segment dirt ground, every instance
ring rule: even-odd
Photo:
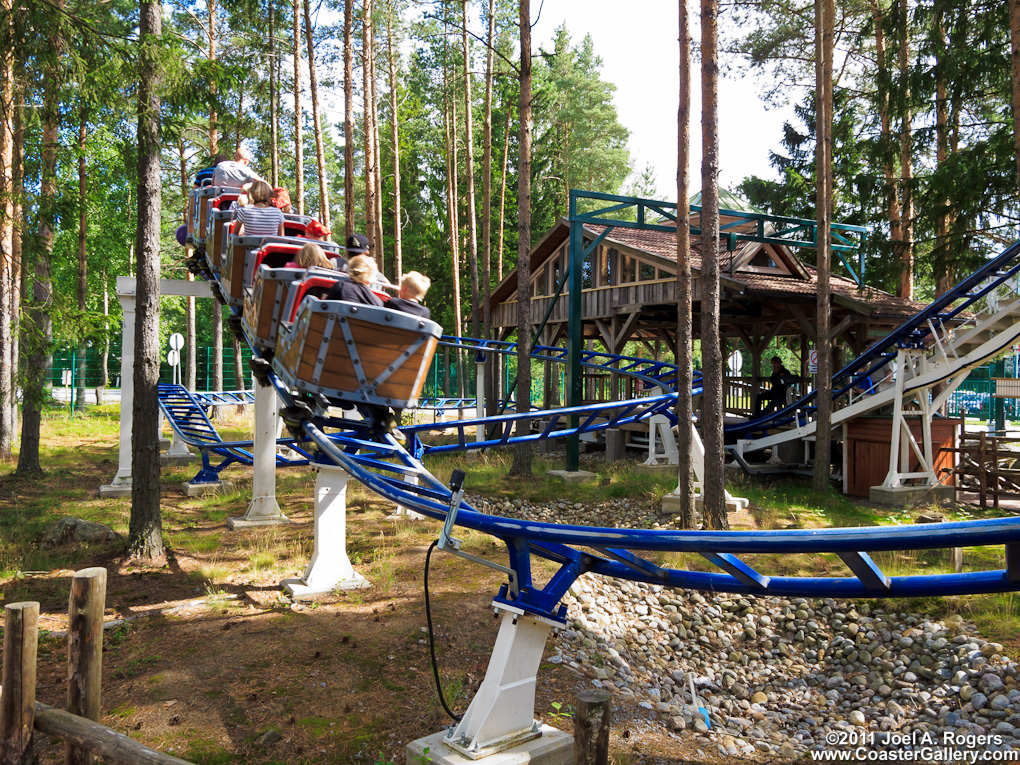
[[[427,546],[439,531],[436,523],[386,520],[392,508],[352,483],[349,493],[348,546],[356,568],[373,583],[370,589],[326,596],[312,603],[291,603],[280,593],[279,580],[301,574],[312,548],[312,476],[306,468],[281,472],[281,503],[292,525],[236,532],[226,529],[226,516],[244,514],[251,470],[231,470],[240,492],[217,500],[186,500],[177,489],[177,481],[194,470],[185,468],[164,473],[163,510],[170,550],[164,562],[147,566],[123,558],[116,549],[59,551],[70,563],[45,570],[22,572],[0,584],[3,601],[39,600],[42,609],[38,699],[62,707],[66,691],[66,639],[56,633],[65,628],[69,576],[75,570],[97,564],[108,569],[106,621],[127,620],[105,633],[102,722],[151,746],[196,763],[403,763],[406,743],[450,725],[438,701],[428,653],[422,576]],[[430,581],[439,661],[446,697],[462,712],[483,677],[498,624],[489,605],[501,579],[497,573],[436,552]],[[126,523],[129,500],[99,501],[96,489],[112,474],[113,463],[108,458],[76,462],[51,473],[44,483],[0,477],[0,506],[34,508],[43,496],[69,494],[60,514],[115,513]],[[670,736],[658,715],[617,700],[611,739],[616,764],[704,762],[693,739]],[[564,713],[588,682],[553,664],[542,663],[535,712],[544,722],[570,732],[573,722]],[[477,555],[505,556],[492,539],[478,535],[468,538],[468,548]],[[42,739],[38,746],[41,763],[62,762],[62,744]]]

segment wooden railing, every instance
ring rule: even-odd
[[[191,765],[186,761],[154,750],[97,722],[100,715],[104,607],[107,571],[103,568],[89,568],[73,574],[69,602],[67,711],[59,710],[36,701],[36,684],[39,608],[37,601],[5,605],[3,670],[0,694],[0,765],[28,765],[35,762],[34,731],[65,740],[64,765],[92,765],[97,754],[107,762],[122,765]]]
[[[961,435],[959,448],[952,450],[960,454],[958,465],[953,471],[957,478],[957,492],[977,492],[981,507],[988,507],[988,497],[992,498],[993,508],[999,508],[1000,498],[1020,498],[1020,450],[1010,447],[1020,444],[1020,438],[983,433]]]

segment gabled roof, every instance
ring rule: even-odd
[[[736,294],[760,299],[807,298],[817,292],[817,272],[815,268],[800,261],[789,248],[739,240],[735,251],[729,252],[721,242],[717,254],[721,276],[728,290]],[[834,302],[865,315],[895,317],[910,317],[922,308],[923,304],[870,288],[859,290],[853,280],[831,273],[830,284]],[[676,233],[617,227],[606,236],[604,243],[627,253],[659,261],[663,268],[676,267]],[[570,228],[566,219],[560,219],[532,250],[531,261],[532,272],[539,268],[569,237]],[[495,306],[511,298],[517,287],[517,273],[515,269],[509,273],[493,292],[491,306]],[[691,270],[696,273],[701,271],[703,264],[702,242],[700,236],[691,236]],[[762,251],[763,246],[781,268],[761,269],[753,265],[755,256]],[[586,236],[593,238],[603,231],[605,226],[585,225]]]

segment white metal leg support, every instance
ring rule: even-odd
[[[278,415],[277,410],[277,397],[273,388],[256,384],[254,396],[255,417],[253,455],[253,496],[246,513],[242,518],[228,518],[228,527],[234,529],[290,522],[282,512],[275,497],[276,477],[276,439]]]
[[[554,622],[511,609],[504,604],[495,604],[497,609],[503,610],[502,620],[485,677],[461,721],[444,739],[444,743],[470,759],[479,759],[542,736],[541,726],[534,719],[536,676],[547,639]]]
[[[903,391],[907,379],[922,376],[928,371],[927,359],[922,350],[900,350],[897,359],[897,370],[890,451],[890,469],[882,486],[886,488],[901,488],[905,479],[923,479],[925,486],[936,486],[940,483],[934,471],[934,459],[931,432],[931,420],[937,409],[930,400],[930,391],[926,388],[916,391],[905,398]],[[922,437],[922,445],[918,443],[910,428],[904,409],[908,399],[916,401],[918,407],[917,411]],[[910,472],[909,465],[911,453],[918,459],[919,471]]]
[[[393,520],[399,520],[403,519],[410,520],[423,520],[427,517],[405,506],[397,504],[395,511],[387,518]],[[404,475],[404,483],[417,486],[419,483],[419,477],[416,475]]]
[[[485,417],[485,361],[476,361],[476,416],[479,420]],[[484,424],[479,424],[476,429],[476,441],[480,442],[485,440],[486,430]]]
[[[118,470],[111,483],[100,487],[100,496],[129,496],[131,488],[132,439],[133,385],[134,352],[135,342],[135,293],[134,278],[129,285],[121,285],[118,278],[117,298],[121,305],[123,314],[122,329],[122,359],[120,421],[120,435],[118,457]]]
[[[346,496],[349,474],[338,466],[318,465],[315,492],[314,525],[314,548],[311,560],[302,578],[285,580],[281,584],[288,594],[295,598],[309,597],[338,590],[357,589],[369,586],[369,582],[354,570],[346,550]]]
[[[665,460],[665,465],[677,465],[679,460],[679,453],[676,439],[672,432],[668,418],[663,415],[653,415],[649,420],[649,457],[643,464],[647,466],[657,466],[661,464],[660,460]],[[658,452],[658,443],[661,439],[663,452]]]

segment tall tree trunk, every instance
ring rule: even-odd
[[[935,4],[934,30],[936,47],[934,70],[936,82],[936,157],[938,167],[943,167],[950,154],[949,115],[946,78],[945,73],[946,42],[943,9],[940,4]],[[937,199],[936,236],[934,256],[937,294],[942,295],[951,288],[955,282],[956,270],[952,261],[949,233],[953,218],[952,201],[944,194]]]
[[[518,281],[517,290],[518,332],[517,345],[518,379],[516,396],[517,412],[521,414],[530,412],[531,371],[530,364],[531,342],[530,291],[531,271],[530,265],[531,233],[530,211],[531,195],[532,107],[531,99],[532,77],[530,0],[520,0],[520,90],[519,113],[520,119],[518,185]],[[531,443],[525,442],[515,445],[513,463],[510,470],[511,476],[531,476]],[[515,433],[522,435],[530,432],[530,420],[520,420]]]
[[[1012,106],[1014,125],[1014,136],[1016,159],[1019,175],[1020,173],[1020,0],[1007,0],[1009,13],[1010,36],[1012,95]]]
[[[691,41],[690,23],[686,0],[679,0],[679,86],[677,190],[677,321],[675,359],[678,368],[677,393],[678,448],[679,452],[677,494],[680,501],[680,512],[675,521],[680,528],[693,529],[696,523],[693,460],[694,440],[690,424],[694,421],[693,396],[693,298],[692,283],[689,188],[691,97]]]
[[[457,192],[456,175],[457,171],[455,145],[455,117],[453,113],[456,101],[450,91],[450,81],[446,62],[444,62],[444,120],[447,173],[447,189],[448,229],[450,238],[451,254],[454,317],[456,330],[454,334],[459,335],[463,334],[463,329],[461,309],[459,241],[457,214]],[[463,381],[458,374],[458,385],[463,391]]]
[[[345,239],[355,233],[355,204],[354,193],[355,181],[354,158],[354,106],[353,81],[353,2],[344,2],[343,56],[344,66],[344,179]]]
[[[390,0],[387,22],[388,61],[391,121],[391,136],[393,175],[393,226],[394,248],[394,272],[396,280],[400,279],[403,273],[402,242],[401,172],[400,167],[398,99],[397,88],[397,75],[399,50],[394,47],[393,21],[394,13],[394,0]]]
[[[378,108],[379,100],[377,86],[378,80],[376,66],[376,52],[375,29],[373,25],[371,68],[371,97],[372,123],[374,132],[373,139],[374,161],[375,217],[376,233],[375,238],[378,250],[377,256],[380,273],[385,274],[385,245],[383,223],[381,147],[382,137],[380,129]]]
[[[10,408],[11,440],[16,439],[19,413],[16,392],[19,385],[21,364],[20,351],[21,323],[23,287],[27,272],[24,262],[23,246],[24,154],[23,150],[25,130],[24,112],[26,87],[24,57],[16,55],[15,74],[14,142],[12,160],[13,229],[11,273],[9,299],[9,317],[11,337],[10,354],[10,377],[11,383]]]
[[[899,34],[899,50],[898,54],[899,76],[898,98],[901,116],[900,135],[901,191],[902,199],[900,232],[901,238],[898,245],[900,265],[900,277],[896,295],[904,298],[913,299],[914,251],[913,233],[914,223],[912,156],[912,111],[910,103],[911,96],[909,82],[909,37],[908,0],[899,0],[898,5],[897,27]]]
[[[103,292],[104,335],[100,361],[100,375],[96,390],[96,405],[101,405],[105,403],[105,391],[109,384],[109,367],[108,367],[110,344],[109,301],[108,275],[106,269],[105,260],[101,265],[101,273]]]
[[[314,46],[314,40],[309,0],[304,0],[304,11],[307,53],[312,104],[313,120],[316,147],[319,193],[319,219],[327,229],[331,228],[328,189],[322,131],[320,119]]]
[[[818,353],[815,448],[815,461],[813,475],[813,487],[817,492],[828,493],[831,483],[832,342],[830,336],[831,293],[830,288],[832,202],[832,179],[833,52],[835,0],[816,0],[815,7],[816,33],[816,172],[817,256],[816,345]]]
[[[78,169],[79,193],[77,299],[80,318],[83,322],[87,304],[87,161],[86,153],[87,139],[87,112],[84,102],[80,106],[78,140]],[[86,353],[87,343],[80,341],[76,373],[76,400],[75,409],[84,412],[86,404],[85,399],[86,377]]]
[[[702,263],[701,282],[701,345],[704,381],[701,426],[705,449],[705,461],[703,491],[704,501],[704,526],[708,529],[724,529],[728,527],[725,503],[724,449],[723,432],[724,405],[723,394],[724,381],[720,328],[720,283],[719,260],[720,226],[719,218],[718,55],[718,0],[702,0],[701,82],[702,86],[702,208],[700,216]]]
[[[901,240],[901,217],[899,201],[899,185],[895,170],[891,121],[891,81],[885,37],[884,16],[879,0],[870,0],[871,15],[875,33],[878,96],[880,120],[880,144],[883,166],[887,212],[890,228],[890,241],[895,244]]]
[[[17,470],[19,474],[42,474],[39,451],[42,408],[44,402],[52,336],[52,255],[55,236],[54,225],[57,198],[56,181],[57,152],[59,148],[61,71],[59,63],[63,45],[59,24],[54,24],[49,33],[50,58],[44,67],[43,86],[41,193],[38,215],[38,247],[36,253],[32,303],[29,313],[29,321],[23,324],[26,367],[25,382],[23,388],[24,404],[20,451]],[[63,9],[65,0],[57,0],[58,8]]]
[[[364,168],[366,230],[365,234],[369,241],[370,250],[378,259],[382,243],[376,241],[377,225],[376,217],[375,182],[376,176],[374,143],[377,131],[373,122],[373,100],[372,65],[374,33],[372,23],[373,0],[364,0],[362,27],[362,57],[364,106],[363,123],[365,161]]]
[[[207,4],[208,18],[208,57],[211,62],[217,60],[217,27],[216,0],[208,0]],[[211,156],[215,156],[218,152],[218,116],[216,108],[212,105],[209,116],[209,143]],[[215,98],[217,91],[216,82],[211,82],[210,87],[211,95]]]
[[[279,134],[278,83],[278,58],[276,54],[275,27],[275,10],[276,0],[269,0],[269,38],[268,42],[269,64],[270,117],[271,137],[271,182],[274,188],[279,186],[279,148],[278,144]]]
[[[492,339],[491,294],[491,261],[492,239],[491,227],[492,209],[492,110],[493,84],[493,48],[495,41],[495,15],[494,0],[489,0],[487,10],[488,30],[487,34],[483,128],[483,161],[482,192],[483,200],[482,223],[482,280],[483,290],[482,301],[483,325],[483,338]],[[486,414],[490,416],[497,413],[496,359],[495,354],[488,354],[485,361],[485,380]]]
[[[294,144],[296,173],[295,186],[296,213],[304,215],[304,175],[303,152],[303,124],[301,104],[301,37],[300,32],[301,0],[293,0],[292,8],[293,12],[293,64],[294,86],[295,132]]]
[[[462,36],[465,118],[465,158],[466,208],[468,228],[467,256],[469,263],[469,272],[471,283],[471,329],[472,337],[479,337],[479,286],[476,207],[474,177],[473,111],[471,82],[472,78],[470,65],[471,61],[467,27],[468,23],[467,11],[469,0],[463,0],[462,11]]]
[[[14,32],[11,0],[0,0],[0,20],[3,24],[0,34],[4,39],[0,43],[0,462],[9,460],[12,455],[15,426],[13,403],[15,396],[15,382],[13,376],[13,323],[11,319],[15,275],[14,262],[14,132]]]
[[[162,2],[140,2],[139,48],[138,189],[136,320],[135,330],[134,399],[132,423],[132,499],[128,548],[131,557],[150,559],[164,555],[160,505],[158,407],[160,294],[159,289],[161,195],[160,159],[161,137],[160,127],[161,88],[160,53],[157,40],[161,36]]]
[[[509,142],[512,112],[511,104],[507,104],[504,138],[500,192],[499,227],[497,254],[498,261],[497,274],[498,281],[502,282],[504,270],[505,210],[506,188],[507,184],[509,149]]]
[[[186,299],[186,336],[187,344],[185,374],[185,384],[188,390],[194,391],[197,376],[196,341],[196,298],[189,295]],[[178,138],[178,149],[180,160],[180,187],[182,196],[187,200],[189,192],[186,153],[183,139]],[[185,275],[187,281],[194,281],[194,276],[189,270]]]
[[[246,385],[244,365],[242,362],[242,345],[238,336],[232,334],[231,336],[234,359],[234,386],[236,391],[242,391],[246,389]],[[244,404],[239,404],[236,408],[236,412],[240,414],[246,410]]]

